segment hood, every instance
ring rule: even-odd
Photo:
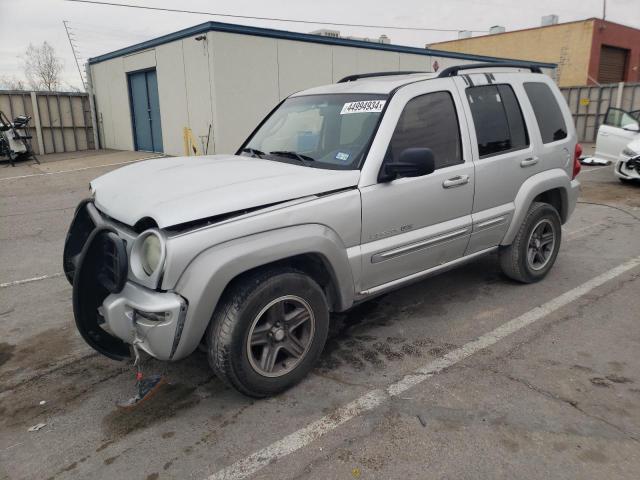
[[[636,152],[636,154],[640,154],[640,138],[639,138],[635,140],[634,140],[627,144],[626,148],[634,152]]]
[[[92,181],[91,185],[95,192],[95,203],[99,210],[125,224],[133,226],[142,218],[151,217],[162,228],[218,215],[285,201],[357,185],[361,172],[320,169],[262,159],[231,155],[166,158],[147,160],[117,169]]]

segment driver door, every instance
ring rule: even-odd
[[[628,143],[640,137],[638,130],[638,120],[630,113],[620,109],[614,108],[609,108],[606,114],[604,123],[599,128],[597,137],[596,146],[595,157],[616,162],[621,152]]]
[[[461,133],[460,117],[462,110],[457,92],[453,88],[453,82],[430,82],[433,86],[425,86],[420,94],[407,99],[390,140],[383,163],[397,162],[403,150],[416,147],[432,149],[435,159],[435,172],[423,176],[383,182],[361,188],[362,218],[361,258],[362,262],[362,290],[384,288],[386,284],[462,257],[469,241],[472,221],[471,217],[474,189],[474,167],[469,153],[468,136]]]

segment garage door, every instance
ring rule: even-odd
[[[602,46],[601,48],[600,63],[598,75],[598,82],[602,84],[621,82],[625,80],[625,71],[627,60],[629,50],[625,49],[607,46]]]

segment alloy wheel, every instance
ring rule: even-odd
[[[267,304],[254,319],[248,333],[247,348],[247,355],[252,368],[261,375],[268,377],[279,377],[292,371],[302,360],[311,346],[315,330],[315,319],[313,311],[308,303],[300,297],[292,295],[287,295],[276,299]]]

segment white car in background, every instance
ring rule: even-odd
[[[628,144],[622,151],[617,161],[614,171],[615,175],[623,182],[640,181],[640,135],[638,138]]]
[[[605,116],[604,123],[599,127],[594,157],[598,159],[616,162],[614,173],[622,182],[640,179],[640,160],[636,158],[640,156],[640,110],[628,112],[617,108],[609,108]]]

